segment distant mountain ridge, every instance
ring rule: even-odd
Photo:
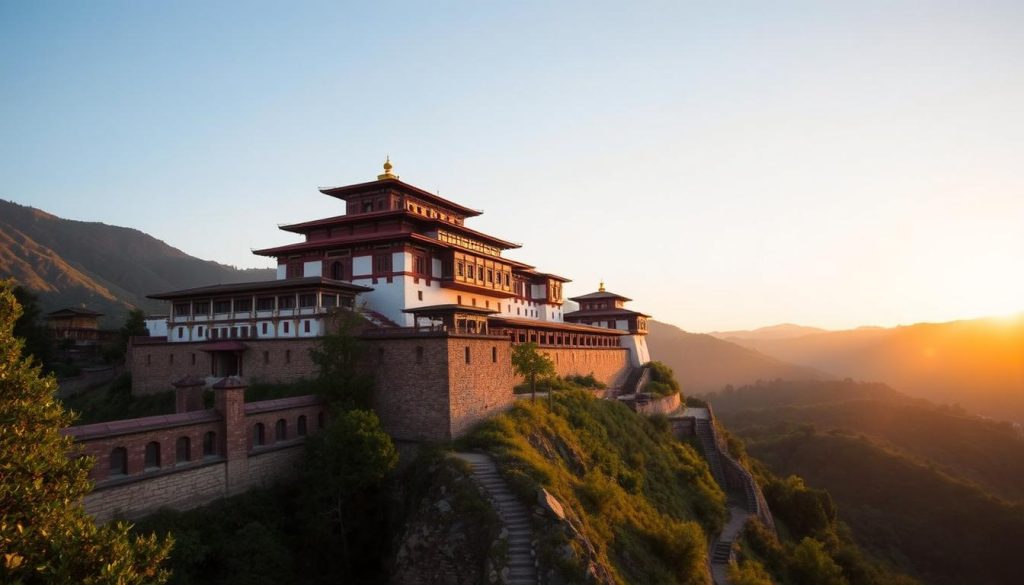
[[[128,308],[140,308],[149,313],[166,311],[165,303],[145,298],[148,294],[211,284],[269,280],[276,276],[273,269],[241,269],[193,257],[139,230],[100,223],[63,219],[38,209],[0,199],[0,278],[12,277],[19,283],[39,295],[42,310],[50,311],[69,306],[83,306],[105,313],[104,325],[112,326],[121,322]]]
[[[827,379],[829,375],[817,370],[792,364],[763,354],[756,351],[710,335],[689,333],[677,327],[649,319],[648,343],[652,359],[664,362],[673,369],[686,394],[715,392],[727,385],[735,386],[753,383],[759,380],[789,379],[794,380],[814,380]]]
[[[763,327],[752,330],[744,330],[716,332],[709,332],[708,335],[727,340],[736,338],[741,339],[785,339],[820,333],[824,333],[828,330],[789,323],[775,325]]]
[[[1024,422],[1024,314],[1014,318],[975,319],[940,323],[922,323],[891,328],[868,327],[845,331],[833,331],[788,338],[729,338],[735,343],[783,361],[821,370],[837,376],[884,382],[905,393],[943,403],[959,403],[970,410],[995,418]]]

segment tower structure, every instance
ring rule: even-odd
[[[279,280],[322,277],[372,288],[360,296],[370,307],[397,325],[414,326],[416,317],[408,309],[452,305],[494,310],[496,316],[551,322],[562,322],[563,284],[569,279],[537,271],[533,266],[504,257],[502,253],[521,245],[468,228],[465,221],[483,213],[399,180],[389,159],[375,181],[339,187],[323,188],[319,192],[344,201],[345,214],[283,226],[279,229],[303,235],[303,242],[253,251],[257,254],[277,258]]]
[[[639,366],[650,361],[650,356],[646,341],[648,315],[625,308],[625,304],[633,299],[605,290],[604,282],[601,282],[598,291],[569,299],[579,304],[579,310],[564,314],[564,318],[566,322],[617,330],[629,333],[623,337],[620,344],[630,350],[632,365]]]

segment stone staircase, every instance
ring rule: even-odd
[[[714,478],[723,490],[727,491],[726,480],[723,467],[710,425],[710,421],[706,420],[697,420],[695,430]]]
[[[731,551],[732,543],[730,542],[717,541],[714,545],[711,555],[711,560],[712,564],[728,564],[731,556]]]
[[[484,454],[463,452],[454,454],[471,465],[473,478],[484,488],[496,506],[496,511],[507,533],[507,566],[511,570],[503,582],[513,585],[537,585],[538,579],[534,557],[533,538],[529,511],[510,490],[491,459]]]

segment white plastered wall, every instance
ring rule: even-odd
[[[632,366],[640,366],[650,361],[650,356],[645,335],[630,335],[622,337],[622,346],[630,350],[630,355]]]

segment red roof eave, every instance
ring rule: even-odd
[[[390,233],[371,235],[351,235],[343,237],[303,242],[278,247],[251,251],[255,254],[272,257],[289,253],[347,244],[367,242],[377,242],[390,240],[411,239],[444,247],[449,247],[445,243],[411,232],[394,232]]]
[[[345,200],[349,196],[356,195],[370,190],[387,186],[395,186],[414,195],[456,210],[468,217],[479,216],[482,212],[464,206],[399,180],[395,179],[386,179],[345,186],[319,189],[321,193]]]

